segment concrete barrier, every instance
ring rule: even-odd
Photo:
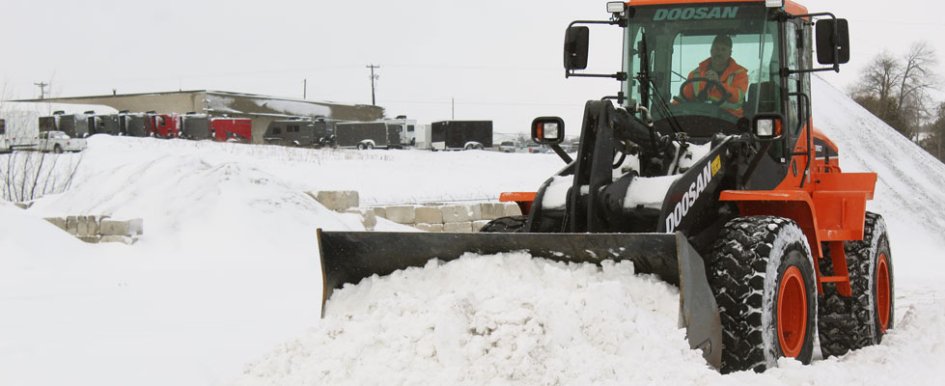
[[[308,192],[306,193],[327,208],[334,211],[342,212],[348,209],[360,207],[359,199],[359,195],[357,191],[318,191],[316,192]]]
[[[45,220],[83,241],[91,243],[106,242],[119,242],[132,245],[143,233],[143,219],[119,220],[111,219],[107,216],[81,215],[83,216],[52,217]]]
[[[400,224],[412,226],[422,231],[433,232],[477,232],[490,221],[501,217],[522,215],[520,208],[515,203],[497,202],[488,202],[461,204],[451,203],[428,203],[421,205],[398,205],[380,206],[368,208],[354,208],[347,205],[357,205],[356,199],[352,201],[351,197],[358,197],[357,192],[346,191],[332,192],[327,190],[308,194],[329,208],[344,208],[335,210],[341,212],[361,214],[366,230],[372,230],[376,224],[376,217],[383,218]]]

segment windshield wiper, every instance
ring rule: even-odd
[[[640,71],[635,78],[640,82],[641,105],[645,106],[649,106],[650,93],[652,88],[653,93],[656,97],[656,105],[662,115],[668,119],[669,125],[674,133],[679,133],[684,131],[675,116],[670,109],[668,104],[650,75],[649,64],[649,55],[646,32],[642,32],[641,41],[637,51],[640,58]],[[655,146],[656,143],[655,135],[651,129],[651,136]]]

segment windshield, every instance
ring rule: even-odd
[[[778,31],[776,19],[768,17],[768,10],[761,4],[728,3],[716,5],[638,7],[631,13],[625,39],[625,51],[629,56],[625,62],[631,78],[626,84],[626,91],[633,104],[639,102],[649,109],[659,131],[685,130],[690,136],[710,136],[715,133],[735,131],[737,122],[742,118],[750,118],[758,112],[779,112],[781,108],[778,103]]]

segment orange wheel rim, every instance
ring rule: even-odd
[[[778,289],[777,316],[777,329],[779,342],[785,357],[795,357],[799,356],[804,344],[807,327],[808,310],[807,295],[802,273],[797,266],[791,266],[784,273]]]
[[[891,309],[891,292],[888,259],[885,253],[880,255],[878,261],[876,291],[876,304],[880,331],[883,335],[888,328],[890,319]]]

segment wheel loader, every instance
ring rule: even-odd
[[[565,77],[605,77],[620,84],[617,94],[586,103],[577,153],[567,153],[559,146],[565,135],[564,121],[556,117],[537,117],[530,128],[533,141],[553,148],[566,165],[534,192],[502,193],[501,200],[518,202],[527,215],[494,220],[476,234],[317,232],[324,283],[323,313],[333,290],[368,277],[424,264],[430,259],[453,260],[468,252],[483,254],[523,250],[538,258],[578,263],[599,263],[604,260],[631,261],[637,274],[651,274],[680,287],[680,328],[685,328],[689,347],[701,350],[706,362],[724,373],[746,370],[762,371],[777,365],[778,358],[789,357],[808,364],[812,357],[816,332],[825,358],[879,342],[893,326],[893,269],[889,241],[882,217],[864,210],[874,194],[877,174],[842,172],[838,147],[812,124],[810,76],[815,71],[836,71],[850,59],[847,22],[829,13],[813,13],[791,0],[636,0],[607,4],[608,20],[571,22],[564,37]],[[622,69],[613,73],[587,73],[589,28],[619,28],[623,36]],[[704,66],[716,52],[716,43],[730,55],[724,64],[736,70],[710,75]]]

